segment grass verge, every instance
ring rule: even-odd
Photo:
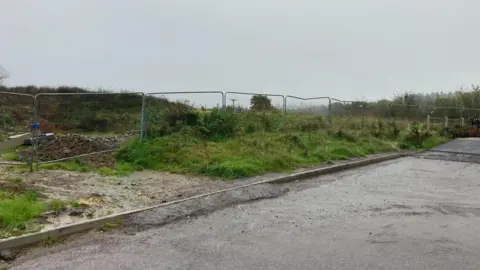
[[[192,136],[177,134],[155,138],[142,143],[137,140],[131,142],[119,152],[117,158],[125,163],[129,163],[137,167],[179,173],[206,175],[229,179],[259,175],[269,172],[288,172],[296,168],[314,165],[331,160],[339,160],[365,156],[381,152],[395,151],[401,148],[430,148],[448,140],[432,133],[422,143],[421,147],[403,137],[389,138],[380,136],[376,137],[364,132],[348,132],[340,131],[332,132],[318,131],[316,132],[301,132],[288,134],[280,133],[256,133],[221,141],[212,141],[199,139]]]
[[[116,165],[112,168],[92,168],[87,165],[93,163],[75,159],[68,162],[44,164],[40,165],[40,169],[92,172],[105,176],[125,176],[136,170],[149,169],[184,174],[205,175],[228,179],[253,176],[271,172],[288,172],[300,167],[306,167],[334,160],[348,159],[354,157],[364,157],[370,154],[407,149],[428,149],[449,140],[436,133],[427,131],[422,124],[399,121],[393,121],[367,117],[363,118],[348,117],[344,118],[335,118],[333,127],[329,124],[326,118],[319,116],[288,115],[286,127],[282,125],[282,115],[277,112],[253,112],[237,113],[230,111],[213,110],[209,112],[188,111],[181,113],[170,110],[156,126],[150,128],[149,138],[144,141],[132,140],[119,150],[116,156]]]

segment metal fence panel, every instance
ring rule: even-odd
[[[40,93],[35,96],[36,106],[34,122],[39,124],[42,133],[55,133],[55,140],[50,140],[39,138],[35,142],[38,147],[37,158],[37,164],[53,163],[75,159],[80,163],[86,162],[97,167],[102,166],[110,167],[114,162],[114,158],[106,153],[113,152],[123,141],[136,136],[140,136],[143,132],[143,120],[144,94],[140,92],[124,92],[120,93],[102,92],[90,92],[86,93]],[[86,157],[100,154],[98,158]]]
[[[145,132],[147,136],[155,136],[167,134],[177,128],[182,128],[176,123],[183,122],[196,121],[189,112],[195,111],[200,113],[204,113],[215,109],[225,111],[225,94],[221,91],[184,91],[182,92],[160,92],[148,93],[145,98]]]
[[[202,91],[187,91],[185,92],[159,92],[146,95],[140,92],[128,93],[95,92],[79,93],[42,93],[35,96],[20,93],[0,92],[0,138],[4,141],[9,136],[24,133],[31,133],[27,137],[34,142],[32,148],[3,150],[0,164],[31,164],[35,159],[38,164],[52,163],[90,156],[96,154],[100,155],[114,151],[119,137],[127,137],[138,136],[143,139],[147,128],[150,133],[164,132],[160,129],[171,126],[172,121],[188,121],[186,112],[193,109],[196,113],[209,112],[216,108],[218,111],[240,113],[241,120],[261,126],[250,131],[275,131],[288,130],[295,131],[318,130],[328,127],[350,129],[367,128],[379,119],[388,119],[399,124],[424,123],[433,129],[451,128],[469,124],[469,118],[480,114],[480,109],[459,107],[434,107],[389,103],[372,103],[357,101],[348,101],[327,97],[312,97],[306,98],[288,95],[240,92]],[[39,143],[43,138],[34,132],[38,129],[44,133],[53,132],[60,138],[69,137],[72,142],[68,143],[58,140],[53,143]],[[267,97],[270,108],[262,108],[266,104],[254,100],[260,97]],[[47,144],[56,144],[52,149],[44,149]],[[82,151],[72,150],[72,143],[76,148],[82,148]],[[123,136],[127,132],[135,135]],[[301,121],[303,126],[297,126]],[[289,120],[296,117],[301,119]]]
[[[479,117],[480,115],[480,109],[474,108],[462,108],[462,117],[466,118]]]
[[[331,101],[329,97],[320,97],[304,98],[295,96],[287,95],[285,103],[286,104],[287,120],[287,129],[295,131],[309,131],[326,129],[332,125],[331,110]]]
[[[33,118],[35,101],[34,96],[28,94],[8,92],[0,92],[0,149],[1,153],[0,162],[1,165],[19,165],[32,164],[34,159],[32,147],[21,146],[24,142],[30,140],[33,136],[31,126]]]
[[[250,112],[250,114],[246,114],[246,117],[260,117],[259,121],[261,121],[264,128],[264,130],[286,129],[286,99],[284,95],[276,94],[271,94],[248,92],[225,92],[225,103],[232,102],[226,107],[236,111]],[[254,101],[255,97],[267,97],[270,101],[270,105],[277,110],[271,110],[268,114],[265,109],[269,108],[262,108],[262,101],[258,102]]]
[[[361,128],[362,116],[362,112],[360,112],[361,108],[353,101],[347,101],[334,98],[331,98],[331,106],[332,122],[334,127],[342,129],[357,129]]]

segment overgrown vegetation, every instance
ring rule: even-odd
[[[92,169],[79,160],[41,165],[42,169],[56,169],[76,171],[94,171],[105,176],[124,175],[136,170],[147,169],[165,170],[173,172],[210,175],[225,178],[250,176],[271,171],[286,171],[331,160],[366,155],[383,151],[429,148],[448,140],[449,132],[433,128],[428,132],[423,124],[428,113],[433,117],[466,117],[468,112],[455,109],[438,110],[433,107],[451,106],[480,107],[480,87],[473,86],[472,90],[445,94],[437,93],[431,95],[409,94],[399,95],[392,101],[382,100],[374,102],[332,103],[331,110],[333,120],[331,126],[326,115],[328,106],[308,108],[308,116],[300,108],[290,108],[284,126],[284,117],[279,109],[275,108],[268,97],[261,95],[253,96],[249,108],[233,108],[195,109],[187,103],[174,103],[161,98],[148,97],[146,101],[145,141],[133,140],[119,150],[115,167]],[[124,95],[77,95],[65,97],[46,96],[44,105],[40,105],[40,118],[48,120],[57,131],[114,133],[121,129],[139,128],[140,101],[135,93]],[[66,87],[48,88],[30,87],[4,88],[0,90],[34,94],[47,92],[64,93],[88,93],[85,89]],[[31,119],[28,105],[16,110],[6,106],[10,110],[1,113],[6,126],[20,122],[23,115],[26,124]],[[15,104],[20,101],[9,98],[0,100],[0,104]],[[12,154],[7,159],[17,159]],[[403,105],[392,107],[391,103]]]
[[[0,92],[8,92],[34,95],[43,93],[70,94],[76,93],[80,95],[46,95],[38,98],[38,119],[42,122],[48,122],[49,128],[58,133],[67,132],[98,132],[121,133],[127,130],[139,129],[142,100],[142,95],[126,91],[115,94],[114,92],[105,90],[91,91],[76,87],[42,87],[30,86],[8,87],[0,85]],[[27,96],[15,95],[0,95],[0,129],[8,131],[25,130],[31,123],[33,115],[33,99]],[[156,98],[148,96],[145,100],[149,105],[165,109],[171,105],[165,98]]]
[[[439,136],[437,132],[427,132],[423,125],[399,121],[391,121],[375,118],[335,118],[331,127],[326,117],[298,115],[288,115],[287,126],[283,127],[283,115],[274,109],[264,99],[253,97],[251,101],[253,110],[238,111],[228,107],[226,111],[219,109],[204,111],[198,111],[185,107],[181,110],[166,110],[158,113],[154,124],[148,131],[148,137],[143,143],[138,140],[131,141],[118,152],[117,159],[125,164],[131,164],[136,167],[180,173],[212,175],[223,178],[232,178],[252,176],[272,171],[287,171],[303,166],[313,165],[331,160],[363,156],[379,152],[394,151],[403,148],[414,149],[430,147],[448,140]],[[266,104],[256,105],[258,101]]]

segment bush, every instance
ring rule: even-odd
[[[431,133],[427,130],[426,130],[422,124],[414,123],[412,123],[409,128],[406,136],[404,140],[400,145],[401,148],[419,148],[423,147],[424,143],[424,142],[427,138],[431,137]]]
[[[238,126],[239,119],[238,115],[232,111],[228,110],[225,113],[218,109],[213,109],[212,111],[204,114],[201,120],[201,123],[198,129],[204,138],[216,141],[221,140],[227,139],[234,136],[236,130]]]

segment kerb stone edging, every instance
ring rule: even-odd
[[[45,231],[23,235],[18,237],[0,240],[0,250],[17,248],[27,246],[51,238],[60,237],[95,229],[103,228],[107,222],[115,222],[127,216],[156,208],[163,207],[184,202],[190,200],[197,199],[237,189],[241,189],[251,186],[263,184],[275,184],[286,183],[321,175],[373,164],[411,155],[415,153],[396,153],[390,155],[379,157],[366,159],[322,168],[314,169],[272,179],[265,180],[208,193],[198,195],[157,205],[128,211],[107,216],[62,226]]]

